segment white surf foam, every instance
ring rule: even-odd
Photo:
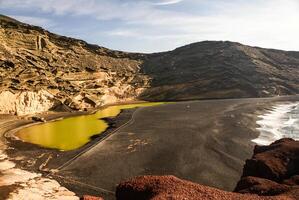
[[[258,117],[262,118],[256,122],[260,127],[256,129],[258,129],[260,133],[259,137],[251,141],[259,145],[268,145],[277,140],[283,138],[292,138],[299,141],[299,102],[294,102],[296,103],[281,104],[273,106],[272,110],[265,114]]]

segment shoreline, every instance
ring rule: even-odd
[[[292,112],[296,110],[297,109],[295,108],[299,106],[299,101],[295,101],[293,102],[283,103],[272,106],[270,110],[262,115],[258,116],[260,119],[256,122],[259,126],[258,131],[259,129],[260,135],[256,138],[251,141],[258,145],[269,145],[274,142],[280,139],[285,138],[291,138],[296,139],[295,140],[299,138],[298,136],[291,134],[287,133],[291,130],[288,130],[286,133],[284,129],[289,128],[290,128],[295,125],[294,122],[298,121],[298,115],[295,119],[288,115]],[[296,128],[292,127],[293,131]]]
[[[20,118],[19,121],[22,124],[14,126],[11,127],[7,130],[1,130],[1,126],[0,129],[0,137],[5,137],[5,139],[9,139],[11,137],[15,137],[17,136],[13,136],[13,133],[23,128],[50,122],[58,121],[73,117],[85,115],[91,115],[96,113],[97,112],[110,106],[119,105],[135,104],[148,102],[149,101],[145,101],[139,100],[141,101],[132,101],[120,102],[109,104],[104,105],[87,111],[62,112],[56,111],[50,111],[42,113],[38,113],[33,115],[17,116],[13,115],[5,114],[5,116],[15,117],[16,119]],[[271,99],[280,101],[284,101],[284,99],[288,99],[292,101],[293,97],[294,99],[299,98],[299,94],[297,95],[288,95],[271,97],[253,98],[220,98],[191,100],[167,101],[168,102],[172,103],[187,102],[198,101],[202,102],[209,101],[216,101],[237,100],[257,100],[255,99],[264,100]],[[39,122],[32,120],[25,119],[29,116],[36,116],[45,118],[46,122]],[[2,114],[0,114],[0,117],[4,115]],[[113,117],[117,119],[118,116]],[[23,123],[27,122],[24,126]],[[19,138],[15,138],[15,139],[20,140]],[[27,142],[21,141],[25,143]]]

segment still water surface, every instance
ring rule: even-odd
[[[119,105],[110,106],[99,111],[94,114],[90,115],[85,115],[68,118],[62,120],[45,123],[28,127],[23,129],[16,133],[16,136],[23,140],[23,141],[39,145],[44,147],[57,149],[62,150],[72,150],[80,147],[84,145],[89,142],[92,136],[97,135],[103,132],[108,128],[108,124],[102,119],[104,118],[117,116],[123,109],[127,109],[139,107],[143,107],[159,105],[164,103],[140,103],[136,104]]]

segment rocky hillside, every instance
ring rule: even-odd
[[[110,50],[96,45],[92,45],[80,40],[57,35],[49,32],[39,27],[33,26],[19,22],[11,18],[0,15],[0,113],[27,114],[46,111],[61,105],[66,108],[77,109],[86,109],[106,104],[137,99],[155,101],[182,100],[214,98],[260,97],[299,93],[299,52],[289,52],[250,47],[230,42],[202,42],[189,45],[167,52],[152,54],[136,54]]]
[[[44,110],[62,103],[74,109],[82,109],[119,101],[124,101],[135,99],[144,87],[148,85],[148,79],[146,75],[139,74],[142,55],[124,53],[89,44],[83,41],[57,35],[49,32],[39,27],[27,25],[6,17],[1,16],[0,22],[0,91],[6,95],[1,94],[0,101],[0,107],[3,112],[23,114],[32,113],[43,110],[42,106],[36,110],[37,104],[42,104],[40,101],[44,99],[48,99],[50,104],[44,105]],[[20,96],[24,97],[22,103],[18,100]],[[30,109],[24,110],[24,107],[33,107]],[[36,94],[28,93],[28,91],[34,92]]]
[[[148,56],[143,68],[145,74],[149,75],[153,80],[150,88],[143,94],[143,98],[151,100],[153,99],[160,100],[183,100],[209,98],[229,98],[252,97],[261,97],[292,94],[299,93],[299,52],[290,52],[252,47],[243,45],[238,43],[226,42],[206,41],[185,46],[169,52],[154,54]]]

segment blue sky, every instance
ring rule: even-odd
[[[182,45],[205,40],[226,40],[235,41],[254,46],[299,51],[299,0],[179,0],[0,0],[0,13],[13,17],[21,21],[36,25],[41,26],[55,33],[82,39],[88,42],[114,49],[133,52],[154,52],[171,50]]]

